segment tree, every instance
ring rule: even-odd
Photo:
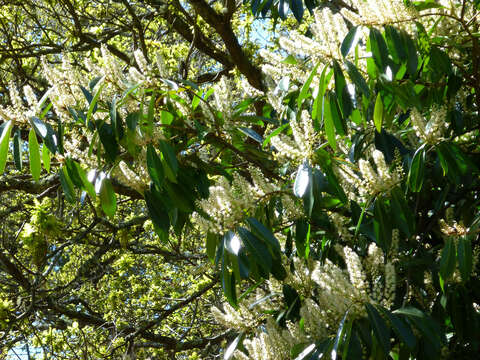
[[[4,351],[26,344],[47,357],[167,357],[261,359],[315,359],[325,355],[341,359],[468,358],[479,352],[478,275],[479,184],[478,109],[480,105],[479,45],[476,1],[418,2],[357,1],[319,4],[311,2],[289,1],[295,20],[285,17],[285,2],[253,2],[242,7],[235,2],[120,1],[108,3],[64,0],[58,3],[21,2],[1,10],[3,100],[0,146],[2,241],[0,252],[0,339]],[[252,23],[265,26],[272,19],[268,42],[255,44]],[[254,21],[251,13],[265,18]]]

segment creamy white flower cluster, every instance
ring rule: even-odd
[[[14,124],[20,125],[21,126],[27,124],[30,118],[31,117],[37,115],[38,111],[40,110],[38,100],[31,87],[27,85],[23,87],[23,91],[28,104],[28,106],[24,106],[22,100],[18,91],[16,87],[13,83],[9,83],[8,87],[10,99],[12,104],[5,107],[0,107],[0,117],[5,121],[12,120]]]
[[[448,125],[447,121],[447,108],[444,106],[432,109],[430,116],[430,120],[426,121],[425,119],[416,108],[412,109],[410,117],[412,124],[417,136],[424,142],[431,145],[434,145],[442,141],[446,130]]]
[[[400,157],[396,155],[391,170],[387,165],[383,153],[375,149],[372,153],[373,161],[377,169],[374,170],[369,160],[361,159],[358,161],[360,175],[352,170],[353,166],[348,166],[348,163],[339,165],[334,169],[348,197],[353,200],[365,200],[370,197],[382,193],[388,194],[390,190],[400,183],[404,175],[403,168],[401,164]]]
[[[278,326],[272,318],[268,318],[266,323],[264,332],[259,333],[258,336],[252,339],[246,339],[243,343],[248,352],[248,356],[244,353],[238,350],[235,351],[234,355],[236,359],[243,360],[286,360],[291,358],[290,351],[293,346],[299,343],[308,341],[308,337],[304,334],[296,323],[287,322],[287,329],[283,329]]]
[[[291,272],[287,269],[288,275],[286,282],[297,290],[305,299],[299,313],[305,322],[302,330],[297,324],[287,322],[286,328],[282,329],[270,318],[266,320],[265,331],[258,331],[255,337],[243,341],[249,355],[237,350],[234,355],[239,359],[269,360],[278,359],[290,359],[290,349],[297,344],[315,341],[335,335],[339,323],[348,311],[347,318],[352,319],[366,317],[364,303],[380,304],[388,308],[392,306],[395,293],[396,282],[395,267],[391,260],[386,261],[382,250],[372,243],[369,247],[367,257],[362,261],[355,251],[348,247],[337,246],[336,250],[342,255],[346,265],[346,269],[342,269],[327,259],[323,265],[318,262],[310,262],[310,266],[306,266],[304,262],[298,259],[294,262],[295,266],[295,272]],[[245,315],[235,317],[231,315],[214,310],[217,319],[223,324],[238,329],[243,318],[253,318]]]
[[[253,184],[238,173],[233,173],[233,179],[231,183],[224,177],[217,178],[214,185],[209,188],[210,194],[208,198],[199,201],[198,205],[205,213],[209,215],[210,219],[206,219],[198,214],[195,217],[197,223],[204,232],[215,232],[223,233],[234,228],[239,223],[256,207],[259,201],[261,201],[269,195],[280,191],[280,187],[267,181],[261,171],[255,167],[250,167],[249,172],[252,178]],[[289,219],[298,217],[301,213],[301,211],[290,196],[284,195],[281,198],[285,214]]]
[[[395,24],[397,26],[402,26],[403,23],[414,18],[418,15],[413,7],[406,6],[404,1],[400,0],[355,0],[351,2],[353,7],[357,9],[358,13],[355,13],[345,8],[341,10],[342,15],[352,23],[356,25],[364,25],[368,26],[375,25]]]
[[[255,313],[249,309],[248,305],[243,303],[239,304],[238,310],[235,310],[232,306],[227,303],[223,303],[223,311],[218,308],[214,306],[211,308],[212,314],[216,321],[222,325],[227,328],[234,329],[240,331],[250,331],[256,329],[262,318]]]
[[[307,159],[313,159],[316,146],[317,146],[317,137],[313,127],[312,119],[308,111],[303,110],[301,114],[299,123],[295,120],[290,121],[290,127],[292,131],[293,141],[288,135],[280,134],[271,138],[271,143],[277,151],[276,157],[284,158],[292,160],[296,163],[300,163]]]
[[[314,36],[314,40],[293,31],[289,33],[289,37],[281,37],[279,41],[281,47],[290,53],[311,57],[315,62],[319,61],[326,63],[333,59],[343,59],[339,46],[348,32],[345,22],[340,14],[333,14],[329,8],[314,11],[315,22],[311,26],[311,30]]]

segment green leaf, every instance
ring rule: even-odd
[[[345,61],[346,69],[347,67],[347,72],[350,78],[360,91],[362,93],[368,98],[370,97],[370,90],[367,83],[361,74],[355,66],[355,65],[348,61]]]
[[[107,160],[111,162],[115,161],[119,152],[119,146],[115,136],[115,132],[112,125],[102,122],[98,128],[98,133],[102,144],[105,150],[105,155]]]
[[[149,190],[145,190],[144,196],[146,203],[149,215],[152,221],[156,228],[161,230],[167,234],[170,226],[170,220],[167,212],[163,204],[161,196],[155,188],[155,187],[151,185]]]
[[[336,101],[340,109],[341,114],[338,115],[338,118],[342,117],[342,120],[347,118],[350,116],[353,109],[353,105],[351,96],[346,85],[346,81],[342,70],[340,66],[337,61],[334,61],[333,64],[335,84]],[[337,132],[341,135],[344,135],[346,128],[344,125],[339,122],[338,124],[336,123]],[[333,106],[331,104],[331,110],[334,110]],[[332,96],[330,99],[334,98]]]
[[[89,194],[92,199],[96,199],[96,194],[95,189],[91,182],[88,179],[86,174],[84,170],[79,163],[75,161],[70,158],[66,158],[66,165],[69,176],[74,185],[78,187],[79,189],[84,190]]]
[[[297,64],[297,60],[296,59],[293,55],[290,54],[282,60],[282,63],[291,65],[295,65]]]
[[[279,242],[275,237],[272,232],[255,218],[250,217],[246,220],[250,227],[254,235],[264,240],[264,242],[268,244],[274,251],[274,253],[280,254],[281,249]]]
[[[289,0],[289,2],[290,8],[294,16],[299,23],[302,21],[304,10],[303,5],[303,1],[301,0]]]
[[[3,128],[2,132],[0,136],[0,174],[4,174],[3,173],[5,169],[7,157],[9,147],[10,135],[12,126],[12,122],[10,119],[9,121],[3,124],[2,128]]]
[[[398,226],[401,231],[409,238],[414,232],[415,224],[415,220],[413,216],[413,211],[409,207],[404,195],[400,187],[395,187],[391,192],[391,204],[393,212],[396,214],[395,218]]]
[[[39,145],[37,139],[34,129],[32,128],[29,133],[29,149],[30,169],[31,173],[34,180],[38,181],[40,177],[41,168],[40,159]]]
[[[382,74],[385,70],[388,63],[388,51],[386,43],[381,33],[375,28],[371,28],[369,37],[370,41],[371,50],[375,63],[379,69]]]
[[[443,280],[447,280],[453,273],[455,269],[456,262],[456,258],[455,256],[456,252],[455,245],[452,238],[450,236],[446,241],[442,254],[440,262],[440,273],[443,279]]]
[[[259,240],[256,236],[246,229],[242,227],[238,227],[238,232],[243,242],[255,259],[256,263],[260,265],[267,274],[270,273],[272,266],[272,257],[264,243]]]
[[[374,122],[377,132],[380,133],[381,131],[383,120],[384,113],[384,108],[382,100],[380,93],[378,93],[376,99],[374,110],[374,114],[373,119],[374,117]]]
[[[412,192],[419,192],[422,187],[424,179],[425,165],[425,143],[416,151],[412,160],[409,171],[408,178],[408,183],[410,188]]]
[[[337,357],[337,352],[341,344],[341,340],[343,339],[345,331],[345,324],[347,316],[349,311],[347,310],[344,315],[339,325],[331,353],[332,359],[336,359]]]
[[[389,321],[394,331],[410,350],[414,349],[416,345],[416,339],[414,334],[409,324],[403,321],[400,317],[384,308],[378,305],[378,308],[382,313]]]
[[[119,140],[119,134],[117,130],[117,107],[116,109],[117,104],[117,100],[116,96],[114,96],[110,105],[109,114],[111,122],[111,124],[115,132],[117,140],[118,138]]]
[[[50,151],[54,154],[57,152],[57,137],[51,125],[43,122],[43,121],[36,117],[32,117],[30,120],[31,124],[38,136],[42,137],[43,144],[47,146]]]
[[[317,92],[315,99],[312,106],[312,117],[314,125],[315,130],[319,130],[320,126],[318,125],[323,121],[324,111],[324,105],[325,97],[324,97],[326,89],[326,71],[328,66],[325,65],[320,76]]]
[[[375,238],[378,245],[387,253],[390,246],[391,240],[392,230],[391,217],[389,214],[388,207],[385,200],[382,197],[378,196],[375,201],[374,208],[374,226]]]
[[[341,53],[344,58],[348,55],[352,48],[354,48],[357,44],[360,37],[356,35],[359,29],[359,26],[353,26],[349,31],[342,42],[341,47]]]
[[[22,154],[23,149],[22,148],[22,142],[20,129],[16,129],[13,139],[13,150],[15,166],[16,166],[17,170],[21,171],[23,169]],[[1,169],[1,165],[0,166],[0,174],[4,171],[2,170]],[[1,147],[1,140],[0,142],[0,149]],[[44,149],[48,150],[45,146]],[[1,163],[1,159],[0,162]]]
[[[224,360],[228,360],[231,359],[235,351],[240,344],[243,339],[244,335],[244,332],[240,332],[240,333],[230,344],[225,351],[224,356]]]
[[[264,140],[255,130],[249,128],[243,127],[239,127],[238,130],[239,130],[246,135],[260,144],[263,144]]]
[[[302,199],[306,193],[309,186],[311,182],[311,168],[306,162],[299,165],[296,176],[293,188],[294,195]]]
[[[337,147],[336,145],[335,128],[333,117],[331,109],[331,102],[329,101],[325,101],[325,112],[324,121],[325,131],[327,138],[327,140],[332,149],[336,151]]]
[[[176,175],[177,177],[178,167],[178,163],[174,150],[171,145],[167,142],[163,140],[159,140],[159,146],[166,163],[171,171],[174,177],[175,178],[171,181],[175,181]]]
[[[162,185],[165,177],[164,171],[160,157],[157,154],[154,148],[151,144],[148,144],[147,147],[146,159],[147,165],[147,169],[151,179],[160,189]]]
[[[222,260],[222,269],[220,277],[221,277],[222,288],[225,295],[230,305],[236,309],[238,308],[237,302],[235,282],[235,278],[234,274],[229,272],[225,262],[225,257]]]
[[[74,186],[68,174],[68,172],[66,166],[63,166],[59,171],[59,177],[62,188],[66,198],[68,202],[73,203],[71,204],[75,203],[76,198],[75,193]]]
[[[382,347],[384,355],[385,357],[389,353],[390,349],[390,333],[389,329],[387,325],[374,306],[368,303],[365,304],[365,305],[370,323],[372,327],[375,337],[379,343]]]
[[[321,63],[319,61],[314,67],[311,72],[305,83],[303,85],[297,99],[297,108],[300,109],[303,102],[307,97],[310,86],[313,79],[317,72],[318,67]]]
[[[102,82],[102,83],[97,90],[93,98],[89,97],[86,96],[89,103],[89,108],[87,112],[85,123],[86,123],[90,120],[92,115],[96,112],[97,108],[97,103],[100,95],[105,85],[105,82]],[[84,89],[82,86],[81,88],[85,95],[85,93]]]
[[[262,147],[265,148],[269,143],[272,137],[276,136],[289,126],[289,123],[287,123],[282,125],[276,129],[267,136],[263,142]]]
[[[305,258],[305,256],[309,250],[307,252],[307,246],[310,246],[307,243],[307,237],[309,237],[310,226],[308,222],[304,219],[300,219],[295,222],[295,243],[297,251],[297,255],[302,258]]]
[[[116,194],[115,193],[111,182],[108,178],[104,178],[101,185],[100,190],[100,195],[99,193],[101,205],[104,212],[108,217],[113,218],[116,212],[117,206]]]
[[[385,27],[385,36],[390,54],[391,54],[394,61],[399,64],[407,60],[407,53],[405,49],[404,43],[401,36],[397,30],[393,26],[387,25]]]
[[[470,277],[472,269],[472,251],[471,240],[467,236],[463,236],[459,238],[458,243],[457,255],[458,259],[459,268],[463,282],[467,282]]]
[[[215,234],[208,232],[206,238],[206,247],[207,255],[211,262],[214,263],[217,243],[217,237]]]
[[[42,149],[42,159],[43,165],[46,171],[49,172],[50,172],[50,165],[51,163],[50,152],[48,148],[49,147],[43,146]]]
[[[394,313],[406,316],[421,331],[434,347],[437,352],[441,349],[441,340],[445,337],[441,331],[440,327],[436,324],[432,318],[424,313],[420,310],[414,307],[406,307],[395,310]]]

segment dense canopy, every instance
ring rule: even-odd
[[[322,359],[473,359],[480,351],[479,231],[480,227],[480,83],[479,2],[463,0],[418,1],[398,0],[301,1],[109,0],[0,0],[0,359]]]

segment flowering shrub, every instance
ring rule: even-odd
[[[315,359],[325,357],[348,359],[430,359],[474,356],[479,350],[478,234],[480,225],[479,198],[479,136],[478,113],[480,88],[478,27],[476,2],[395,2],[351,1],[340,9],[316,8],[307,20],[309,32],[286,31],[271,49],[262,49],[262,87],[238,76],[219,77],[213,86],[201,86],[175,76],[160,53],[152,64],[139,49],[131,54],[137,66],[124,67],[103,45],[96,63],[87,57],[82,71],[71,66],[65,54],[61,65],[52,66],[43,60],[43,74],[50,86],[41,100],[26,86],[23,91],[28,107],[14,84],[9,85],[10,104],[1,108],[0,171],[25,171],[23,158],[27,158],[33,184],[62,187],[58,196],[70,203],[71,215],[47,214],[47,202],[37,203],[17,236],[21,243],[17,251],[36,268],[19,278],[2,251],[0,263],[27,293],[45,286],[48,292],[76,283],[95,266],[66,258],[58,266],[55,253],[66,244],[60,231],[84,222],[73,214],[90,206],[89,220],[107,227],[112,236],[100,235],[104,257],[110,244],[118,244],[102,266],[111,266],[118,279],[98,272],[106,305],[94,302],[83,317],[58,305],[46,295],[31,311],[58,310],[71,337],[80,337],[78,320],[99,338],[104,323],[109,325],[109,347],[128,347],[135,335],[142,339],[138,346],[154,341],[173,353],[230,340],[223,357],[242,359]],[[154,310],[164,299],[146,289],[157,267],[167,271],[181,271],[180,266],[166,267],[154,258],[142,260],[120,255],[123,250],[138,251],[180,245],[190,240],[185,262],[202,259],[199,272],[216,269],[213,283],[189,293],[187,299],[200,297],[219,280],[226,302],[208,302],[214,320],[228,330],[222,338],[194,340],[163,338],[166,327],[150,333],[160,317]],[[27,314],[24,305],[13,306],[13,296],[6,296],[1,309],[0,331]],[[128,295],[118,291],[126,277],[142,282]],[[292,10],[297,19],[303,18],[303,6],[294,0]],[[93,289],[83,283],[74,289],[80,298]],[[88,230],[75,241],[96,244]],[[81,269],[76,275],[58,276],[68,267]],[[166,305],[161,310],[168,316],[178,305]],[[125,230],[144,224],[135,237]],[[28,147],[22,145],[22,132],[28,131]],[[124,207],[125,198],[139,200]],[[202,253],[192,258],[189,250]],[[53,336],[51,327],[43,335]]]

